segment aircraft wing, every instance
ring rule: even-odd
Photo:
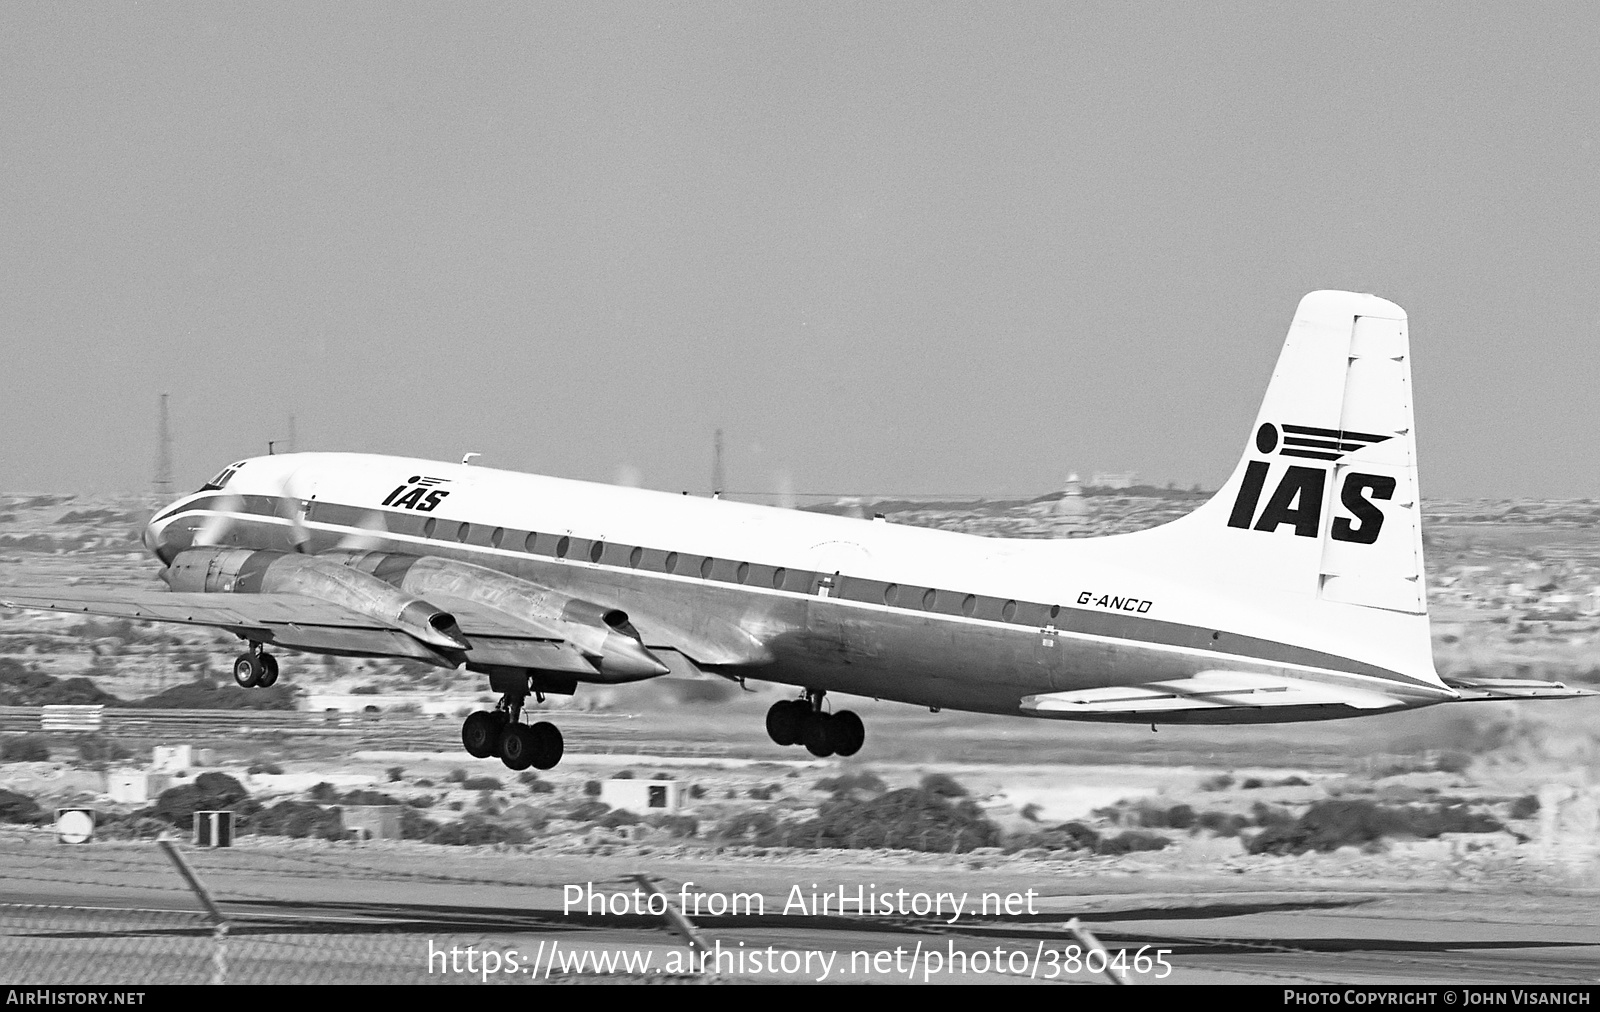
[[[1222,711],[1296,707],[1342,706],[1363,710],[1376,710],[1402,706],[1402,701],[1377,692],[1283,676],[1251,672],[1205,671],[1190,677],[1132,685],[1052,692],[1023,698],[1021,710],[1039,716],[1075,719],[1142,719],[1176,714],[1200,716],[1210,710],[1215,718],[1225,716]]]
[[[1502,679],[1459,677],[1443,677],[1445,684],[1459,692],[1462,701],[1508,700],[1558,698],[1573,698],[1600,695],[1596,690],[1571,688],[1560,682],[1519,679]]]
[[[244,638],[285,648],[401,657],[440,663],[436,653],[407,634],[353,610],[312,596],[287,593],[243,594],[169,592],[162,590],[77,591],[54,588],[0,588],[0,608],[43,610],[220,628]],[[429,596],[433,602],[452,611],[461,630],[471,644],[466,656],[473,662],[528,667],[546,671],[593,675],[596,667],[554,629],[530,619],[514,618],[464,600]]]

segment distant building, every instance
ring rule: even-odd
[[[658,812],[674,812],[681,807],[686,792],[682,783],[677,781],[662,780],[610,779],[602,782],[599,800],[608,806],[642,815]]]
[[[1116,489],[1125,489],[1130,488],[1136,484],[1137,472],[1111,473],[1102,472],[1093,474],[1088,484],[1093,487]]]
[[[342,824],[347,833],[359,840],[388,839],[400,839],[402,835],[400,805],[345,805],[340,808]]]
[[[1057,515],[1076,518],[1086,517],[1089,511],[1083,497],[1082,484],[1077,473],[1069,474],[1064,488],[1062,498],[1056,501],[1055,510]]]

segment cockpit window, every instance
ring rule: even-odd
[[[240,461],[230,465],[201,487],[199,491],[219,490],[225,487],[228,482],[244,462]]]

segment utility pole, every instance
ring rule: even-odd
[[[159,394],[158,422],[158,445],[155,472],[152,483],[153,491],[161,503],[171,499],[174,480],[173,473],[173,463],[168,412],[168,394]]]
[[[714,456],[712,482],[712,492],[714,498],[720,498],[724,488],[725,479],[723,459],[723,430],[719,428],[714,431]]]

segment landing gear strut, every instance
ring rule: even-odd
[[[804,699],[778,701],[769,709],[766,719],[766,728],[774,743],[785,746],[800,744],[815,756],[823,758],[833,755],[847,757],[856,754],[864,744],[865,732],[863,723],[853,711],[824,712],[822,708],[825,691],[806,690]]]
[[[244,688],[263,687],[270,687],[276,682],[279,670],[277,662],[274,656],[264,651],[261,644],[251,640],[248,651],[237,656],[233,666],[233,673],[237,684]]]
[[[539,722],[529,726],[520,722],[524,696],[507,693],[494,711],[477,711],[467,716],[462,728],[463,745],[470,754],[477,758],[499,757],[509,769],[521,771],[531,767],[542,770],[551,769],[559,763],[564,753],[564,740],[558,728],[549,722]]]

